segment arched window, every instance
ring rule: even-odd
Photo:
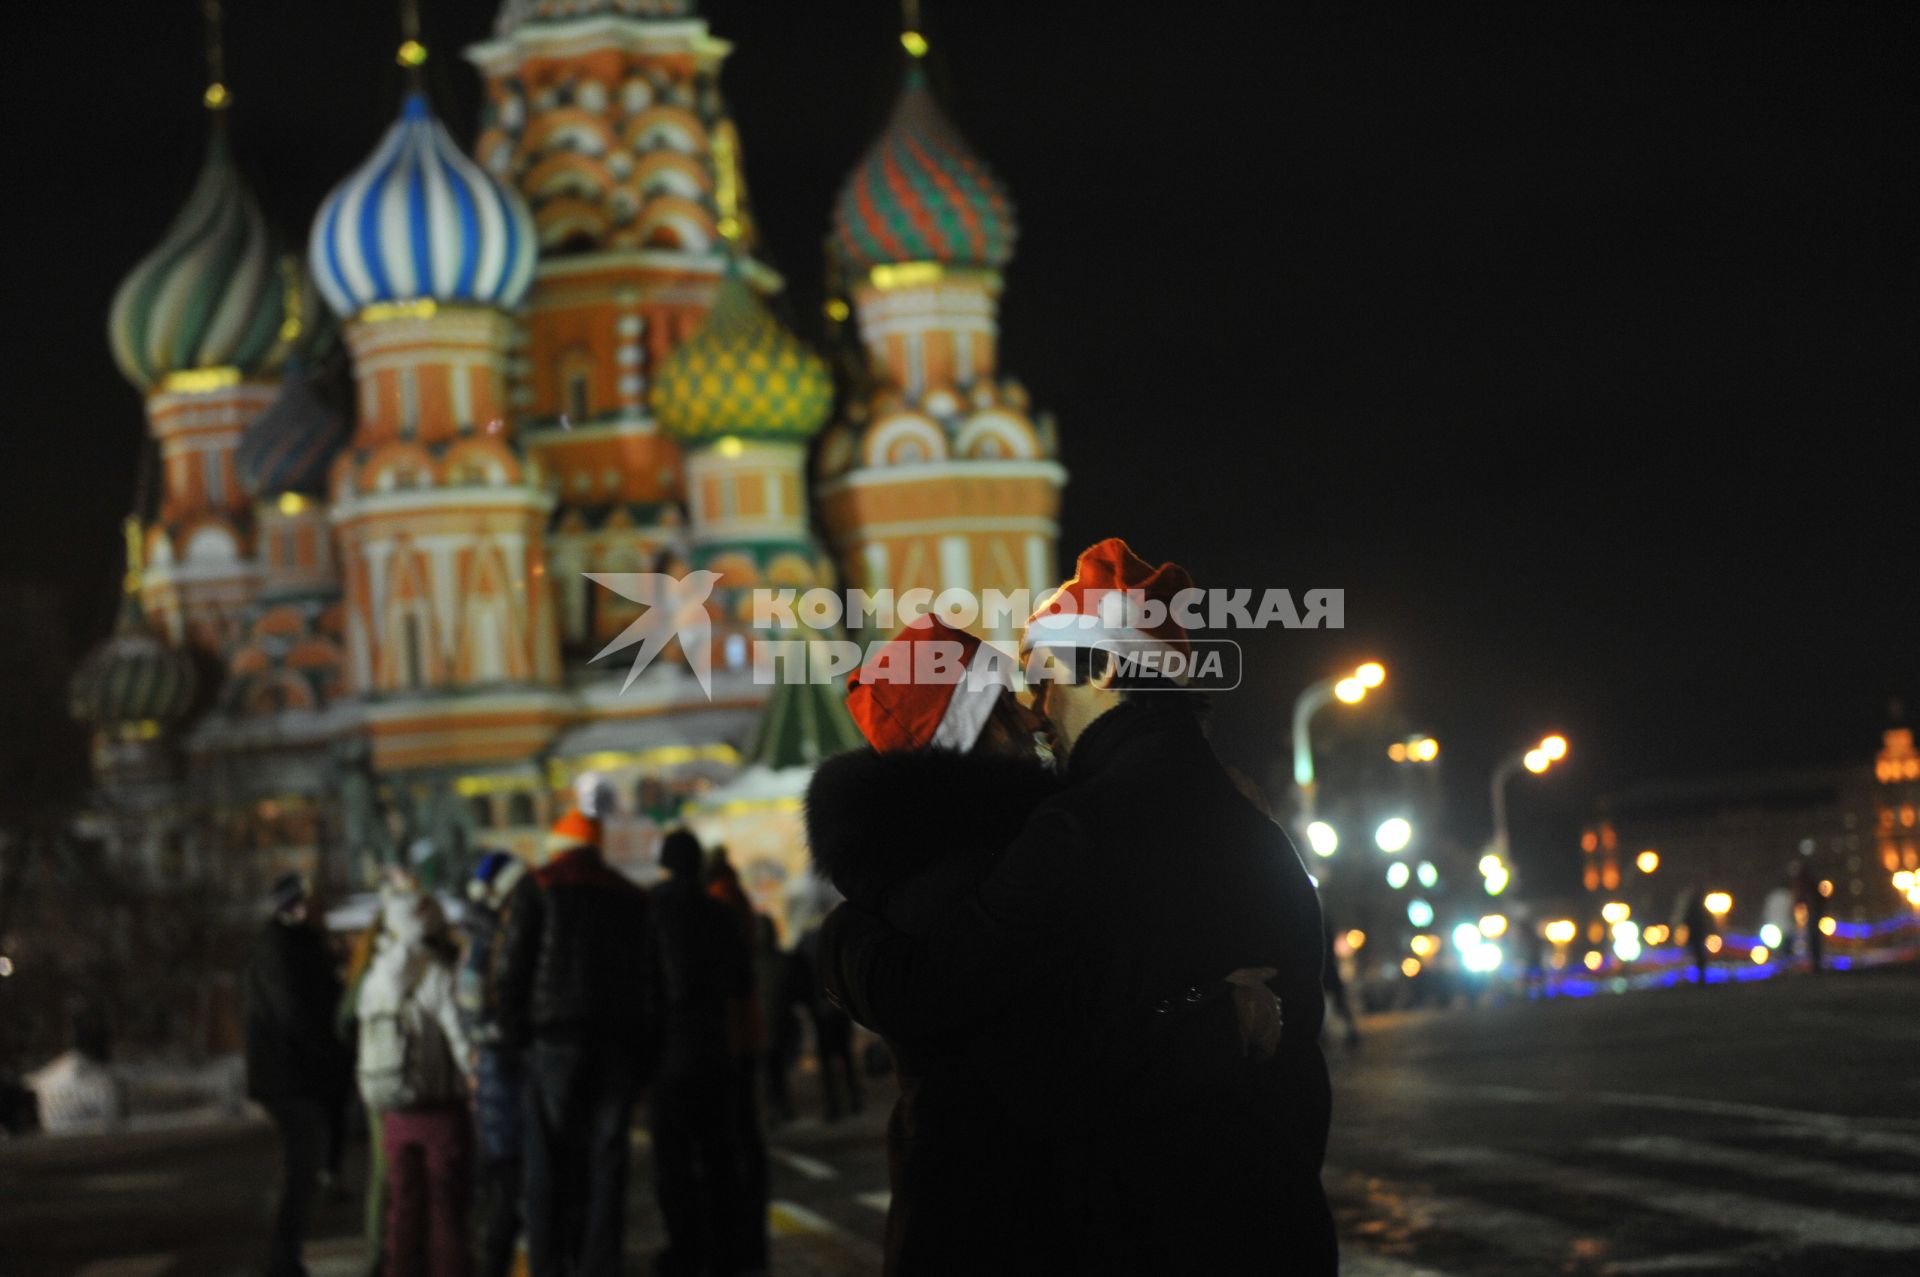
[[[510,795],[508,803],[508,824],[512,826],[529,826],[538,824],[533,795],[524,791],[517,791]]]
[[[468,804],[474,827],[481,829],[491,828],[493,824],[493,802],[487,795],[477,795],[470,798]]]

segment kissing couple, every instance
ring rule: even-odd
[[[1008,676],[911,679],[916,645],[954,644],[971,674],[1012,665],[994,649],[929,617],[906,628],[851,679],[847,705],[870,745],[822,763],[807,793],[807,831],[814,862],[846,897],[820,930],[820,977],[827,995],[889,1042],[901,1085],[887,1135],[892,1195],[886,1234],[886,1274],[1336,1273],[1335,1231],[1320,1180],[1331,1104],[1321,1049],[1323,932],[1314,887],[1288,838],[1215,756],[1204,732],[1204,696],[1158,673],[1181,663],[1135,660],[1139,652],[1186,652],[1192,640],[1166,607],[1156,628],[1133,629],[1100,602],[1115,591],[1166,601],[1192,583],[1179,565],[1149,566],[1116,537],[1089,548],[1025,627],[1021,655],[1044,675],[1025,704]]]

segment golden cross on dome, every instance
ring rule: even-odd
[[[230,94],[225,83],[222,12],[221,0],[201,0],[205,29],[205,55],[208,83],[203,95],[203,104],[209,111],[222,112],[230,105]]]
[[[903,16],[903,26],[900,38],[902,45],[910,56],[917,59],[925,56],[928,50],[928,43],[921,29],[919,0],[902,0]]]
[[[403,41],[396,54],[396,62],[407,70],[410,89],[417,90],[421,88],[421,68],[429,56],[426,47],[419,39],[420,27],[418,0],[401,0],[400,6]]]

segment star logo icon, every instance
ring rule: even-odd
[[[677,639],[695,677],[707,698],[711,700],[711,621],[705,604],[722,577],[711,571],[695,570],[680,578],[664,573],[582,573],[586,578],[645,608],[641,615],[589,660],[589,664],[638,643],[638,648],[622,688],[623,694],[672,639]]]

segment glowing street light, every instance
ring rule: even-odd
[[[1733,902],[1731,895],[1723,891],[1716,891],[1706,894],[1703,903],[1708,912],[1718,918],[1723,917],[1730,912]]]
[[[1625,902],[1608,902],[1602,909],[1602,917],[1608,924],[1617,924],[1629,918],[1631,913],[1630,908]]]
[[[1533,774],[1541,774],[1566,757],[1569,747],[1565,737],[1551,734],[1533,747],[1510,756],[1501,762],[1493,772],[1490,786],[1494,821],[1494,829],[1491,851],[1503,855],[1508,852],[1510,846],[1506,794],[1507,782],[1524,770]]]
[[[1415,735],[1389,744],[1388,755],[1393,762],[1414,764],[1435,762],[1439,753],[1439,742],[1432,737]]]
[[[1295,701],[1292,717],[1292,747],[1295,782],[1298,793],[1297,814],[1298,828],[1304,832],[1315,820],[1315,776],[1310,737],[1310,723],[1314,714],[1336,699],[1343,704],[1355,704],[1362,700],[1368,690],[1382,686],[1386,677],[1385,667],[1377,662],[1366,662],[1347,674],[1319,680],[1301,692]]]
[[[1478,927],[1479,932],[1488,939],[1497,939],[1505,935],[1509,926],[1507,917],[1500,914],[1490,914],[1481,918]]]
[[[1783,937],[1782,929],[1776,924],[1767,922],[1760,929],[1759,936],[1764,946],[1770,949],[1777,949],[1781,944]]]
[[[1410,902],[1407,908],[1407,914],[1409,921],[1413,926],[1424,928],[1432,923],[1434,915],[1433,909],[1429,902],[1423,899],[1416,898]]]
[[[1330,825],[1325,822],[1316,820],[1308,824],[1306,832],[1309,845],[1313,852],[1322,857],[1332,856],[1338,849],[1338,832]]]
[[[1659,854],[1655,850],[1649,849],[1641,851],[1635,861],[1636,866],[1641,873],[1651,875],[1658,869],[1660,861]]]
[[[1568,944],[1577,936],[1578,928],[1572,919],[1556,919],[1548,922],[1543,929],[1544,938],[1556,945]]]
[[[1410,822],[1400,817],[1393,817],[1381,822],[1375,833],[1375,841],[1380,850],[1391,854],[1404,850],[1410,843],[1413,831]]]
[[[1422,886],[1429,888],[1433,888],[1437,886],[1439,876],[1436,868],[1429,862],[1422,861],[1418,867],[1417,872],[1418,879]]]

